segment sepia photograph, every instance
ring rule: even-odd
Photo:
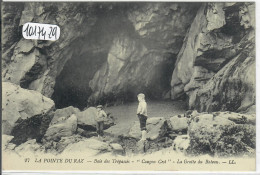
[[[172,171],[256,171],[256,95],[255,2],[161,2],[157,1],[145,2],[107,2],[88,1],[83,2],[1,2],[2,104],[2,171]]]

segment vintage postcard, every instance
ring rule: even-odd
[[[2,2],[1,11],[2,31],[1,35],[2,63],[2,165],[3,171],[172,171],[256,171],[256,111],[255,6],[255,2],[115,2],[92,2]]]

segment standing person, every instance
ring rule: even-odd
[[[107,117],[107,116],[104,110],[103,111],[103,107],[102,105],[98,105],[97,108],[97,110],[96,123],[97,121],[96,128],[98,136],[99,137],[104,135],[103,129],[104,127],[104,122]]]
[[[145,100],[145,95],[142,93],[138,94],[137,96],[139,103],[137,110],[137,115],[139,119],[140,123],[141,133],[142,131],[142,136],[141,141],[147,140],[146,139],[146,132],[147,134],[146,129],[147,131],[146,127],[147,113],[147,104]]]

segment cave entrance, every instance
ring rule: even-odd
[[[123,6],[127,6],[129,4],[123,4],[115,5],[111,4],[106,4],[106,6],[98,6],[95,13],[97,20],[89,33],[83,38],[79,38],[76,42],[72,43],[69,47],[76,48],[71,58],[67,61],[60,74],[56,78],[54,92],[51,98],[53,99],[56,105],[56,108],[62,108],[70,106],[76,107],[82,110],[83,109],[88,106],[88,99],[92,92],[91,88],[89,87],[89,83],[98,69],[106,62],[109,50],[112,44],[113,40],[116,35],[124,33],[129,36],[135,35],[135,31],[133,26],[127,17]]]

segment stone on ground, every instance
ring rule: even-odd
[[[52,125],[58,123],[60,121],[65,120],[71,116],[72,114],[76,114],[75,115],[79,112],[81,111],[77,108],[70,106],[65,108],[59,109],[57,109],[54,114],[54,116],[50,124]]]
[[[120,144],[116,143],[111,143],[110,146],[112,148],[112,152],[117,155],[118,154],[122,155],[124,153],[124,149],[123,148]]]
[[[173,145],[173,149],[179,152],[183,152],[187,150],[186,149],[189,147],[190,143],[190,140],[188,135],[180,135],[182,136],[177,136],[174,140]]]
[[[188,128],[188,119],[185,117],[174,116],[172,117],[168,120],[167,121],[169,128],[169,130],[177,132],[180,131],[187,130]]]
[[[146,138],[151,140],[155,140],[163,136],[164,136],[167,131],[167,124],[165,118],[161,117],[155,117],[151,118],[148,118],[147,121],[146,125],[147,131]],[[141,139],[141,135],[140,124],[137,120],[130,129],[129,134],[128,136],[133,138],[140,139]]]
[[[94,107],[90,107],[85,110],[81,112],[77,113],[78,119],[78,123],[79,127],[81,127],[86,130],[95,130],[96,128],[96,120],[95,120],[97,113],[97,109]],[[113,125],[114,125],[114,121],[111,117],[107,116],[109,117],[104,121],[104,129],[106,129]]]
[[[48,126],[51,119],[51,115],[50,114],[54,108],[54,102],[50,99],[44,96],[38,92],[31,90],[24,89],[17,85],[7,82],[2,82],[2,110],[3,134],[12,135],[14,136],[14,142],[19,144],[25,142],[29,138],[38,138],[43,136]]]
[[[99,154],[100,153],[108,152],[112,150],[111,149],[108,143],[104,142],[101,141],[96,138],[91,138],[89,139],[85,139],[76,143],[69,144],[64,150],[62,153],[63,155],[68,154],[77,154],[89,156],[95,156]]]
[[[64,118],[64,120],[60,120],[59,122],[54,124],[50,124],[49,128],[48,128],[44,137],[44,140],[49,140],[58,141],[62,138],[60,137],[66,137],[71,136],[76,132],[77,128],[77,119],[76,115],[72,114],[68,119]]]
[[[249,154],[251,149],[255,149],[255,145],[256,135],[255,136],[256,129],[255,124],[251,124],[245,123],[245,115],[236,113],[224,112],[216,112],[212,114],[202,114],[192,119],[189,127],[188,132],[190,139],[190,146],[187,151],[192,154],[207,154],[221,156],[237,156],[247,154]],[[248,115],[253,117],[253,115]]]
[[[13,136],[3,134],[2,137],[2,149],[6,149],[11,140],[15,137]]]

